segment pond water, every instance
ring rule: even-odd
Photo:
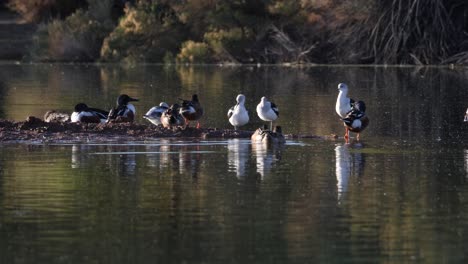
[[[230,128],[225,114],[239,92],[245,93],[252,121],[245,129],[254,129],[263,124],[255,115],[255,107],[261,96],[266,95],[280,107],[280,117],[276,123],[287,133],[324,135],[343,134],[344,130],[334,111],[338,82],[347,82],[352,97],[366,101],[370,124],[359,140],[344,145],[343,140],[302,139],[288,140],[285,145],[267,148],[244,139],[216,140],[172,139],[150,139],[143,142],[127,141],[0,144],[0,263],[366,263],[399,263],[406,262],[431,263],[467,263],[468,255],[465,249],[468,241],[468,125],[462,122],[468,103],[468,69],[393,67],[328,67],[292,68],[270,67],[189,67],[165,68],[154,64],[125,68],[115,65],[27,65],[1,64],[0,69],[0,118],[23,120],[30,115],[41,116],[48,109],[71,111],[75,103],[85,102],[94,107],[111,108],[120,92],[141,99],[136,104],[138,115],[137,122],[146,122],[140,117],[146,110],[162,101],[174,102],[197,92],[206,110],[201,126]]]

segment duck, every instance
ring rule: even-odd
[[[233,125],[236,131],[239,126],[243,126],[249,122],[249,117],[248,112],[245,107],[245,97],[243,94],[239,94],[236,98],[237,104],[229,109],[227,114],[230,124]]]
[[[282,130],[281,126],[276,126],[274,131],[270,129],[269,130],[267,125],[264,125],[263,128],[259,128],[253,133],[251,137],[251,141],[254,143],[260,143],[268,145],[275,144],[280,144],[285,143],[285,139],[283,133],[282,135]]]
[[[464,118],[464,122],[468,122],[468,109],[467,107],[466,113]]]
[[[339,93],[337,99],[335,108],[336,112],[340,117],[344,124],[345,128],[345,135],[344,137],[347,143],[349,139],[349,131],[357,133],[357,140],[359,140],[361,132],[367,127],[369,123],[369,119],[366,114],[366,106],[364,101],[356,101],[348,97],[348,86],[344,83],[339,83],[338,86]]]
[[[176,103],[176,104],[171,105],[171,107],[161,114],[161,123],[163,127],[168,128],[176,126],[183,126],[186,124],[186,120],[180,113],[180,105]]]
[[[44,121],[49,123],[52,122],[60,122],[58,123],[68,122],[72,119],[70,119],[70,114],[68,113],[61,112],[54,110],[48,110],[44,115]]]
[[[261,120],[270,122],[270,130],[272,130],[273,122],[274,121],[279,117],[279,112],[278,108],[274,103],[269,101],[264,95],[261,99],[260,103],[257,105],[256,110],[258,115]]]
[[[203,116],[203,109],[199,101],[198,96],[197,94],[193,94],[191,100],[187,100],[179,98],[182,102],[182,104],[180,107],[179,111],[181,115],[185,118],[187,124],[187,126],[190,121],[197,121],[197,128],[200,128],[200,124],[198,120]]]
[[[164,112],[169,109],[169,105],[165,102],[161,102],[158,106],[155,106],[150,109],[143,117],[155,125],[161,125],[161,117],[163,113]]]
[[[129,102],[135,101],[139,101],[138,99],[132,98],[126,94],[122,94],[118,97],[117,102],[117,107],[110,110],[107,118],[107,122],[133,122],[135,117],[136,111],[136,109],[134,105]]]
[[[85,103],[79,103],[74,106],[74,111],[71,116],[71,122],[93,123],[105,123],[109,114],[110,113],[104,110],[93,108],[88,107]]]

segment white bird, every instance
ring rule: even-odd
[[[168,109],[169,109],[169,105],[167,103],[163,102],[162,102],[158,105],[160,106],[155,106],[150,109],[143,117],[155,125],[161,125],[161,119],[162,113]]]
[[[272,102],[268,101],[268,100],[265,96],[263,97],[262,97],[260,102],[257,106],[256,110],[259,117],[261,119],[264,121],[269,121],[270,123],[270,130],[272,130],[272,125],[273,121],[277,119],[279,116],[279,111],[276,105]]]
[[[468,122],[468,107],[464,118],[464,122]]]
[[[339,93],[337,99],[335,109],[337,113],[341,118],[344,123],[345,129],[345,140],[348,141],[349,137],[349,131],[357,133],[357,138],[359,141],[360,132],[364,130],[369,124],[369,120],[365,113],[366,109],[365,103],[362,101],[355,102],[354,100],[348,97],[348,86],[341,82],[338,86]]]
[[[249,117],[248,112],[245,107],[245,97],[243,94],[239,94],[236,99],[237,103],[236,105],[230,108],[227,114],[229,121],[236,131],[239,126],[243,126],[249,122]]]

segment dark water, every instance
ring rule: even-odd
[[[157,66],[142,66],[124,69],[116,66],[48,65],[0,65],[0,118],[22,120],[29,115],[41,116],[48,109],[70,110],[79,101],[104,108],[112,106],[119,93],[127,93],[142,100],[136,104],[139,115],[162,100],[172,102],[182,96],[187,97],[196,92],[205,106],[204,126],[228,127],[226,112],[239,92],[245,93],[252,121],[247,129],[254,129],[262,124],[254,115],[254,107],[261,96],[267,95],[275,101],[281,112],[278,122],[286,133],[303,133],[324,135],[344,133],[334,111],[338,82],[348,82],[352,97],[366,101],[371,124],[359,141],[350,142],[310,139],[290,140],[283,146],[268,148],[243,140],[201,140],[157,139],[139,142],[36,144],[0,144],[0,263],[407,263],[467,263],[468,256],[465,249],[468,240],[468,124],[463,124],[463,116],[468,106],[468,75],[465,69],[322,67],[300,69],[267,67],[236,68],[208,67],[167,69]]]

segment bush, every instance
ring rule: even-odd
[[[196,42],[190,40],[183,43],[180,53],[177,56],[177,63],[208,63],[212,61],[212,56],[211,58],[212,53],[209,47],[206,43]]]
[[[98,59],[103,40],[113,26],[109,23],[101,22],[93,18],[86,12],[80,9],[64,20],[55,20],[47,25],[43,25],[39,27],[38,31],[33,39],[34,45],[32,52],[32,59],[37,60],[78,61],[94,61]]]
[[[85,7],[87,4],[87,0],[8,0],[7,6],[11,9],[19,13],[23,18],[27,22],[36,22],[45,21],[54,18],[63,18],[73,13],[76,9]]]
[[[167,52],[176,53],[184,35],[184,29],[174,11],[171,7],[167,5],[140,1],[135,7],[127,7],[124,11],[124,15],[115,29],[104,41],[101,51],[101,60],[106,61],[157,62],[162,62],[164,57]]]
[[[244,28],[231,28],[233,29],[225,30],[221,29],[208,32],[204,34],[204,38],[205,42],[209,44],[210,48],[214,51],[214,56],[218,61],[222,61],[237,62],[236,57],[243,57],[244,53],[245,53],[244,49],[249,45],[250,45],[254,35],[252,31],[248,29]]]

